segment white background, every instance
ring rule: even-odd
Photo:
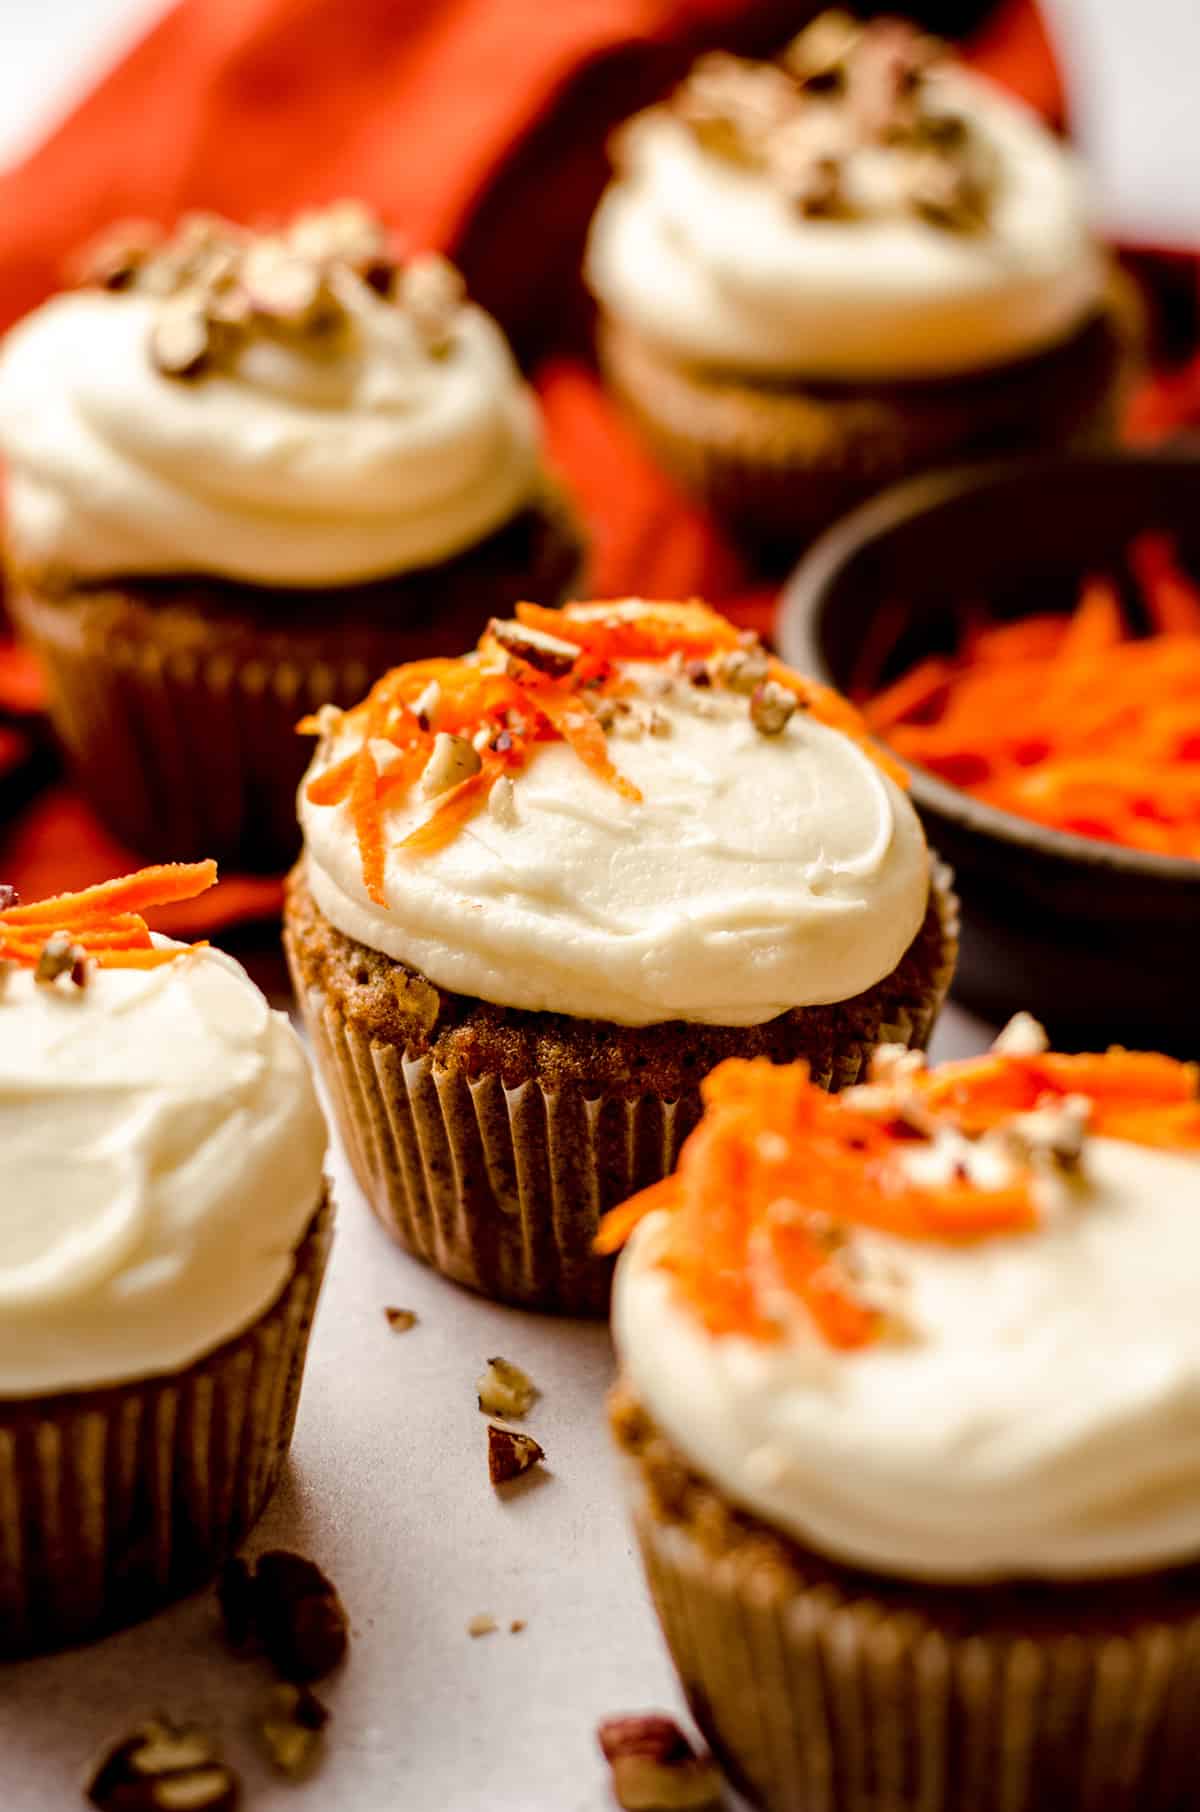
[[[252,1546],[292,1544],[318,1558],[341,1586],[356,1632],[349,1665],[325,1693],[334,1714],[325,1768],[308,1787],[274,1783],[257,1755],[250,1724],[269,1682],[259,1665],[228,1659],[217,1637],[211,1600],[204,1594],[92,1649],[0,1670],[0,1805],[4,1812],[61,1812],[75,1804],[88,1754],[155,1709],[213,1725],[246,1781],[248,1812],[600,1812],[612,1806],[592,1733],[598,1717],[625,1710],[682,1707],[629,1544],[600,1409],[612,1362],[603,1328],[542,1320],[476,1302],[405,1259],[377,1229],[336,1153],[333,1164],[341,1220],[331,1276],[315,1334],[292,1467]],[[1200,62],[1200,4],[1195,0],[1057,0],[1060,30],[1092,29],[1085,64],[1095,84],[1075,102],[1100,163],[1111,218],[1200,241],[1200,187],[1194,180],[1191,85]],[[16,158],[160,7],[159,0],[0,0],[0,164]],[[501,1503],[486,1482],[485,1423],[475,1407],[473,1383],[488,1355],[498,1352],[527,1367],[545,1392],[528,1424],[549,1454],[549,1475]],[[942,1056],[977,1047],[984,1028],[951,1012],[937,1037]],[[410,1334],[391,1334],[382,1312],[388,1303],[417,1309],[421,1322]],[[501,1621],[501,1633],[472,1641],[465,1625],[485,1610]],[[1114,103],[1109,76],[1117,69],[1126,84]],[[527,1621],[523,1634],[507,1633],[511,1618]]]

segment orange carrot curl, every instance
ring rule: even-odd
[[[1033,1146],[1014,1145],[1006,1169],[975,1172],[955,1154],[1009,1122],[1015,1140],[1021,1115],[1037,1112],[1043,1121],[1066,1101],[1087,1103],[1090,1131],[1146,1145],[1200,1153],[1200,1113],[1196,1067],[1158,1056],[1115,1049],[1104,1054],[1023,1056],[994,1050],[985,1056],[831,1097],[812,1083],[806,1066],[730,1060],[717,1067],[702,1086],[706,1112],[681,1151],[677,1171],[606,1216],[595,1244],[600,1253],[616,1252],[648,1215],[662,1213],[662,1234],[654,1255],[688,1306],[710,1333],[776,1341],[788,1331],[787,1301],[792,1300],[827,1344],[844,1349],[863,1348],[887,1331],[887,1316],[858,1286],[852,1242],[856,1229],[872,1229],[904,1240],[961,1243],[1030,1233],[1040,1224],[1039,1172]],[[942,1167],[911,1163],[913,1152],[937,1154],[940,1139],[951,1160]]]
[[[1168,539],[1146,533],[1129,549],[1128,566],[1143,603],[1150,634],[1134,635],[1125,623],[1116,586],[1106,577],[1087,580],[1072,618],[1041,615],[968,633],[955,656],[925,659],[865,704],[866,721],[900,756],[996,807],[1057,829],[1162,854],[1200,860],[1200,586],[1181,568]]]
[[[218,867],[212,860],[186,864],[158,865],[76,892],[22,905],[11,888],[0,887],[0,960],[34,968],[41,979],[52,981],[60,974],[68,974],[82,986],[89,967],[148,969],[172,961],[180,951],[155,946],[143,912],[195,898],[216,884]]]
[[[580,762],[632,807],[642,795],[611,758],[602,719],[632,688],[620,665],[629,661],[705,666],[708,684],[722,661],[748,644],[729,621],[702,603],[570,604],[560,611],[520,602],[512,621],[491,623],[471,656],[420,661],[396,668],[377,683],[362,704],[328,724],[325,713],[307,717],[297,726],[301,733],[322,734],[332,727],[340,755],[306,784],[307,801],[321,807],[347,806],[358,845],[367,896],[384,905],[388,845],[383,815],[385,807],[406,801],[431,760],[440,733],[459,739],[458,757],[426,818],[394,845],[410,856],[429,855],[449,843],[484,806],[499,779],[521,772],[543,744],[565,742]],[[764,674],[793,692],[806,713],[850,736],[903,786],[906,772],[874,744],[859,713],[841,697],[766,657],[753,641]],[[340,754],[343,734],[351,746]]]

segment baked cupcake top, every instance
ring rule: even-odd
[[[479,542],[531,502],[541,481],[535,407],[497,323],[466,299],[459,274],[438,256],[400,257],[380,223],[359,205],[346,202],[269,233],[253,233],[211,216],[188,216],[168,239],[149,229],[119,229],[90,255],[83,287],[50,300],[9,333],[0,361],[0,445],[8,462],[8,528],[17,564],[86,579],[158,573],[203,573],[275,587],[351,584],[440,562]]]
[[[1099,303],[1104,279],[1075,160],[1024,106],[949,60],[943,45],[893,18],[865,25],[831,12],[800,34],[776,62],[755,63],[719,52],[703,57],[670,100],[634,118],[616,140],[617,172],[593,223],[585,268],[591,288],[606,309],[674,357],[753,377],[859,380],[941,376],[984,368],[1036,352],[1070,335]]]
[[[922,1056],[884,1046],[868,1082],[831,1099],[810,1085],[803,1068],[727,1062],[706,1081],[706,1116],[684,1147],[676,1174],[615,1213],[600,1235],[609,1250],[636,1228],[617,1272],[613,1325],[623,1366],[634,1390],[672,1442],[732,1499],[832,1557],[889,1574],[947,1581],[1132,1572],[1200,1557],[1200,1332],[1195,1283],[1200,1240],[1200,1112],[1196,1069],[1153,1054],[1054,1055],[1029,1017],[1019,1015],[987,1056],[925,1070]]]
[[[322,741],[299,798],[310,888],[318,906],[340,931],[421,971],[440,987],[501,1005],[639,1025],[677,1019],[734,1026],[760,1024],[793,1007],[849,999],[890,973],[913,940],[928,907],[929,858],[916,814],[852,708],[837,695],[792,673],[706,606],[624,601],[545,610],[520,604],[515,620],[491,623],[475,654],[395,669],[354,712],[321,714]]]
[[[170,945],[148,933],[141,910],[198,893],[215,879],[215,865],[204,863],[150,870],[79,893],[22,906],[0,889],[0,1133],[4,1183],[0,1198],[0,1398],[127,1382],[186,1365],[242,1331],[270,1306],[288,1278],[293,1252],[321,1199],[326,1133],[303,1049],[284,1015],[273,1011],[237,962],[212,948]]]

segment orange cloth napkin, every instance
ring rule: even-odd
[[[577,274],[584,232],[607,171],[603,142],[612,125],[671,85],[698,50],[714,44],[755,52],[778,43],[820,8],[817,0],[432,0],[181,0],[20,167],[0,178],[0,327],[58,288],[71,251],[114,219],[135,214],[168,223],[186,208],[210,208],[245,221],[352,194],[371,201],[416,247],[439,246],[461,263],[474,294],[500,318],[532,367],[546,413],[549,451],[579,498],[593,538],[596,595],[706,595],[746,624],[768,629],[774,593],[747,571],[716,529],[660,473],[610,406],[583,358],[587,318]],[[113,843],[67,789],[41,795],[0,840],[0,875],[31,896],[77,886],[137,864]],[[979,62],[1052,113],[1060,106],[1052,59],[1029,0],[1008,0],[1002,20],[981,41]],[[41,701],[27,658],[0,645],[0,716],[11,732],[0,744],[0,775],[40,774],[28,717]],[[276,883],[234,878],[180,914],[170,929],[198,934],[275,910]]]

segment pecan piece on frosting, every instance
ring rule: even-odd
[[[428,798],[438,796],[478,772],[482,764],[479,752],[467,738],[447,732],[436,732],[433,749],[421,775],[421,789]]]
[[[505,652],[550,677],[561,678],[571,671],[579,658],[580,650],[576,644],[524,624],[517,620],[491,618],[487,633]]]
[[[845,88],[849,60],[861,38],[863,29],[859,21],[841,9],[832,9],[820,15],[798,34],[785,49],[782,59],[783,65],[803,89],[812,94],[840,94]]]
[[[598,1741],[610,1769],[614,1796],[625,1812],[715,1812],[725,1803],[721,1777],[714,1758],[707,1753],[697,1754],[677,1723],[663,1715],[652,1714],[605,1719],[597,1728]]]
[[[89,980],[92,965],[84,949],[73,942],[69,931],[59,930],[52,933],[43,946],[35,968],[35,982],[52,986],[65,974],[76,988],[84,988]]]
[[[768,678],[755,686],[750,701],[750,717],[755,729],[764,736],[777,736],[783,732],[798,708],[798,700],[789,689]]]
[[[185,291],[164,300],[150,332],[150,352],[155,368],[164,376],[185,379],[200,375],[207,366],[212,349],[212,331],[204,301],[199,295]]]

